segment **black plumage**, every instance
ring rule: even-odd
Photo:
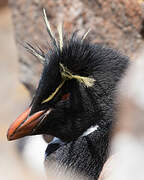
[[[39,121],[33,129],[25,133],[18,133],[17,132],[22,129],[23,124],[26,124],[25,121],[21,122],[19,127],[16,127],[14,132],[10,129],[8,133],[8,138],[11,140],[27,135],[45,134],[49,134],[60,139],[63,143],[59,145],[50,144],[47,149],[46,165],[52,160],[58,163],[57,167],[65,166],[73,171],[79,172],[96,180],[99,175],[108,155],[109,144],[112,126],[114,121],[116,86],[124,74],[129,64],[129,59],[117,51],[100,44],[93,44],[82,38],[78,37],[75,32],[70,39],[64,38],[61,41],[59,46],[51,33],[49,29],[49,25],[46,20],[48,31],[54,44],[47,54],[37,52],[32,46],[28,45],[26,46],[33,54],[42,59],[44,63],[44,67],[36,93],[30,106],[30,112],[28,118],[34,117],[37,112],[43,112],[42,117],[35,119]],[[85,133],[90,127],[98,127],[93,132],[86,134]],[[54,156],[51,150],[51,146],[55,149]],[[14,137],[17,134],[19,136]]]
[[[118,82],[122,77],[128,65],[128,58],[117,51],[99,44],[92,44],[86,40],[82,42],[75,34],[69,41],[65,42],[62,51],[55,49],[49,54],[45,55],[48,63],[45,64],[40,83],[35,96],[33,103],[32,113],[39,111],[40,109],[44,109],[49,107],[54,109],[37,129],[36,133],[41,134],[50,134],[59,138],[67,144],[65,144],[56,150],[54,159],[52,154],[46,157],[46,164],[49,164],[49,159],[51,162],[51,157],[61,165],[65,165],[67,168],[71,168],[83,174],[97,179],[107,157],[111,130],[114,119],[114,106],[115,102],[114,99],[116,92],[116,86]],[[95,79],[95,84],[91,87],[87,87],[83,84],[78,82],[76,79],[68,80],[63,86],[55,97],[48,103],[41,105],[41,102],[49,96],[56,88],[61,81],[60,69],[59,64],[60,62],[74,74],[82,76],[91,77]],[[89,135],[81,137],[84,132],[89,128],[98,124],[98,129]],[[61,100],[61,97],[66,93],[70,93],[69,99],[65,100]],[[47,150],[51,150],[49,146]]]
[[[118,82],[122,77],[128,65],[128,58],[124,56],[117,51],[99,44],[93,44],[86,42],[88,41],[81,42],[81,40],[75,37],[66,43],[63,48],[62,54],[58,54],[55,52],[48,59],[55,58],[51,61],[58,60],[64,64],[71,71],[77,74],[84,76],[93,77],[95,80],[94,86],[90,87],[86,87],[75,80],[68,81],[63,87],[66,91],[71,93],[71,99],[65,102],[59,102],[53,106],[59,110],[54,112],[48,117],[51,124],[51,129],[53,129],[53,135],[61,139],[61,140],[69,142],[63,146],[58,149],[55,153],[55,160],[60,163],[81,173],[97,179],[100,172],[107,157],[108,153],[108,149],[111,131],[112,127],[112,123],[114,119],[115,104],[116,86]],[[82,137],[80,136],[89,128],[98,124],[98,129],[92,133],[86,136]],[[49,129],[45,123],[40,129],[45,132]],[[51,155],[47,157],[47,163],[51,159]]]

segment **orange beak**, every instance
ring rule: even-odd
[[[14,140],[25,136],[32,135],[32,134],[35,129],[39,124],[42,119],[40,118],[45,112],[46,111],[42,111],[36,112],[36,113],[29,117],[29,114],[31,110],[31,108],[29,108],[21,114],[12,124],[8,130],[7,134],[7,138],[10,142],[10,140]]]

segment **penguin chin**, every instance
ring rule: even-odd
[[[55,136],[51,142],[50,141],[46,149],[45,154],[45,158],[46,158],[53,153],[58,149],[66,144],[60,139],[56,137]]]

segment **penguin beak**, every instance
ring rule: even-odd
[[[31,109],[31,107],[30,107],[20,115],[12,124],[8,130],[7,134],[7,138],[9,141],[24,137],[24,136],[33,135],[36,129],[43,120],[46,115],[48,115],[48,114],[51,110],[46,111],[42,110],[44,111],[39,111],[35,113],[34,114],[29,116]]]

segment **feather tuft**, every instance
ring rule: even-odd
[[[49,22],[46,14],[46,10],[44,8],[43,11],[43,15],[46,26],[47,31],[55,47],[56,46],[57,48],[57,42],[53,33],[51,29],[50,24]]]
[[[63,30],[62,23],[60,23],[57,28],[59,36],[59,46],[61,51],[62,51],[63,45]]]
[[[40,60],[40,61],[43,65],[45,61],[45,57],[44,52],[43,53],[41,49],[40,51],[36,49],[31,45],[28,43],[24,43],[23,46],[24,46],[27,51],[28,49],[28,53],[29,52]]]
[[[60,63],[61,70],[61,74],[63,78],[63,79],[70,80],[71,79],[75,79],[79,81],[79,82],[83,84],[87,87],[92,87],[94,85],[95,79],[87,77],[85,77],[77,75],[73,75],[67,68],[63,66],[64,65]]]
[[[88,34],[91,30],[90,28],[82,37],[82,41],[84,41]]]

